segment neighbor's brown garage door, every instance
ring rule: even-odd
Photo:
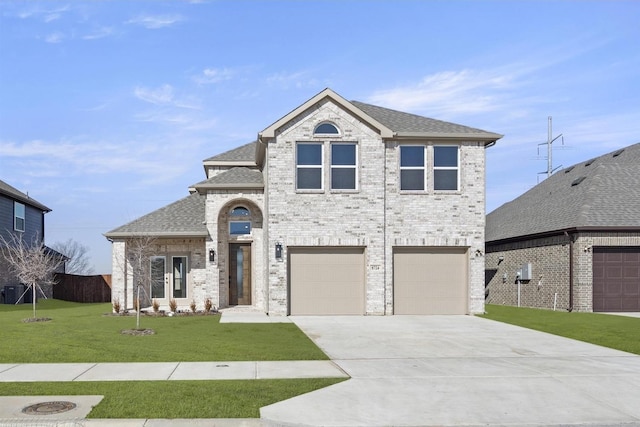
[[[593,247],[593,311],[600,312],[635,312],[640,311],[640,247]]]
[[[395,248],[394,253],[393,264],[394,278],[394,314],[468,314],[468,281],[467,248]]]
[[[363,315],[365,310],[365,287],[364,248],[349,248],[323,247],[321,248],[289,248],[289,257],[290,315]]]

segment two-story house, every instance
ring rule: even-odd
[[[191,195],[105,234],[113,243],[113,299],[132,308],[134,282],[126,255],[128,240],[137,236],[154,236],[155,252],[149,261],[152,278],[151,294],[165,307],[172,298],[185,310],[193,300],[200,309],[208,297],[216,307],[249,305],[272,315],[352,314],[357,315],[412,314],[463,314],[484,312],[485,151],[502,136],[498,134],[345,99],[327,88],[257,134],[256,141],[204,160],[206,179],[190,187]]]
[[[20,238],[29,244],[42,244],[45,236],[45,214],[52,210],[20,191],[5,182],[0,180],[0,235],[5,242],[11,243],[14,238]],[[8,263],[0,255],[0,289],[3,289],[5,285],[14,285],[18,284],[17,279],[11,274]],[[48,297],[52,296],[51,288],[44,290]]]

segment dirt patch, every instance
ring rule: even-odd
[[[126,330],[121,330],[121,334],[139,336],[153,335],[156,332],[152,329],[124,329]]]
[[[45,317],[41,317],[39,318],[27,318],[22,320],[23,323],[46,322],[50,321],[53,319]]]

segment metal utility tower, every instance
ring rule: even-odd
[[[538,144],[538,156],[540,155],[539,151],[541,145],[547,145],[547,154],[546,158],[547,162],[547,170],[543,172],[539,172],[539,174],[545,174],[549,177],[558,169],[563,165],[561,165],[555,168],[553,167],[552,152],[552,145],[558,138],[562,138],[562,144],[564,145],[563,135],[561,134],[555,137],[556,138],[552,137],[552,116],[548,116],[548,138],[546,142]]]

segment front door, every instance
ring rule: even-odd
[[[229,305],[251,305],[251,244],[229,244],[229,257],[230,261],[229,266],[230,271],[229,282]]]

